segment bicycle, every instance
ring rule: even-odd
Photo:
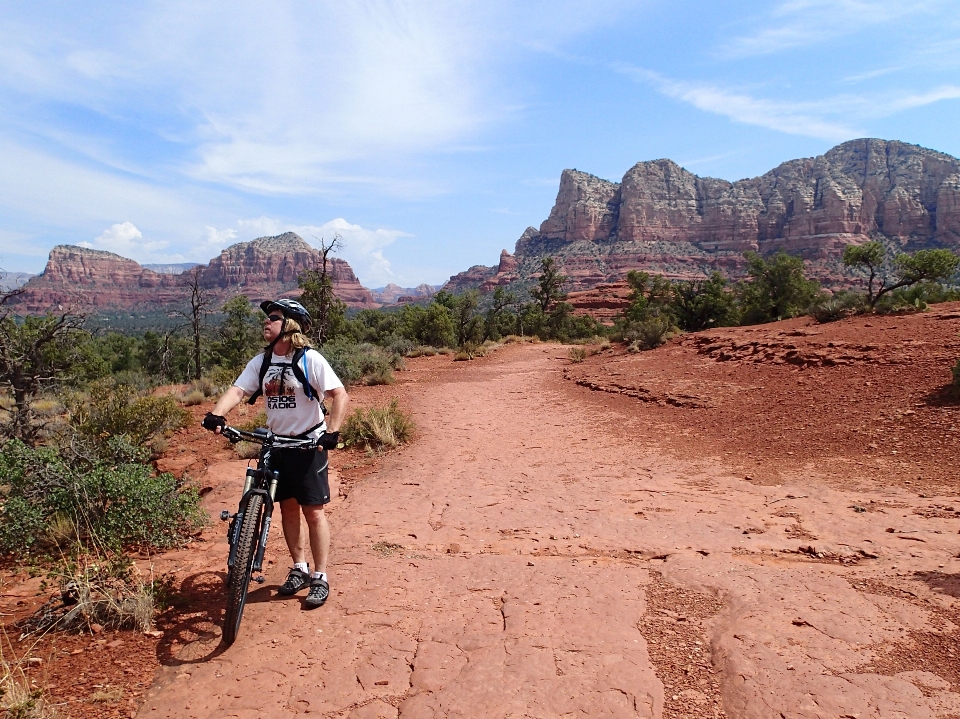
[[[250,441],[261,445],[256,467],[247,467],[244,487],[237,512],[233,515],[224,509],[219,516],[222,521],[230,521],[227,532],[230,548],[228,557],[226,581],[227,599],[222,638],[224,644],[230,647],[237,637],[251,580],[260,584],[265,581],[263,575],[253,576],[261,571],[274,508],[274,500],[279,472],[270,469],[273,449],[316,449],[318,440],[274,434],[264,427],[249,432],[225,425],[221,433],[232,443]]]

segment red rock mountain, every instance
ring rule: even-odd
[[[485,291],[537,276],[541,257],[553,254],[571,279],[569,289],[579,290],[622,279],[631,268],[659,272],[673,278],[702,277],[718,269],[735,278],[743,272],[746,250],[768,255],[780,249],[805,258],[810,274],[831,287],[847,284],[839,259],[845,246],[876,239],[899,251],[945,246],[960,251],[960,160],[946,154],[896,141],[861,139],[841,144],[820,157],[788,161],[759,177],[732,182],[696,176],[668,159],[639,162],[616,184],[576,170],[563,170],[556,204],[539,229],[528,228],[516,244],[515,254],[502,253],[499,267],[476,266],[450,279],[444,288],[454,292],[477,286]]]
[[[14,299],[21,311],[37,313],[60,307],[76,306],[87,310],[160,308],[184,304],[188,295],[186,283],[192,273],[160,274],[113,253],[61,244],[52,250],[44,272],[26,283],[23,294]],[[274,237],[264,237],[228,247],[206,265],[197,266],[201,285],[223,301],[238,293],[244,293],[252,300],[298,296],[297,277],[302,270],[316,266],[320,254],[295,233],[287,233]],[[332,258],[331,273],[335,294],[350,307],[369,308],[377,306],[369,290],[361,286],[350,265],[339,258]]]

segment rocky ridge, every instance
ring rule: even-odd
[[[667,159],[636,163],[617,184],[577,170],[563,170],[555,206],[540,228],[529,227],[518,240],[513,256],[504,250],[498,267],[476,266],[451,278],[444,287],[452,292],[477,287],[484,291],[518,282],[528,282],[538,275],[540,257],[555,255],[570,279],[569,289],[580,290],[623,279],[630,269],[659,272],[674,280],[702,277],[717,269],[734,278],[743,274],[745,251],[767,255],[782,250],[806,259],[810,274],[829,287],[849,285],[839,259],[845,246],[877,239],[895,250],[913,250],[935,247],[960,248],[960,160],[949,155],[902,142],[862,138],[839,145],[821,156],[788,161],[759,177],[730,182],[720,179],[699,177]]]
[[[159,273],[111,252],[60,244],[52,250],[43,274],[30,279],[24,286],[24,292],[14,299],[20,311],[37,313],[69,307],[92,311],[111,309],[160,308],[184,304],[187,297],[187,282],[192,272],[179,274]],[[244,293],[253,301],[269,298],[298,296],[297,278],[301,271],[316,266],[320,254],[294,232],[272,237],[264,237],[230,246],[207,264],[196,266],[201,285],[219,299],[225,300],[237,293]],[[369,308],[378,306],[370,292],[362,286],[348,263],[338,258],[331,258],[331,274],[336,295],[350,307]]]

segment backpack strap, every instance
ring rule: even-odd
[[[259,373],[258,389],[251,395],[247,401],[249,405],[255,404],[257,400],[263,393],[263,385],[265,377],[271,363],[269,358],[272,358],[273,351],[273,346],[271,345],[264,350],[263,357]]]
[[[309,372],[306,359],[306,348],[298,348],[295,352],[292,359],[292,370],[296,378],[302,386],[305,394],[309,400],[313,400],[317,399],[317,393],[313,387],[309,380]]]

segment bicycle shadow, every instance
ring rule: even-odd
[[[226,597],[225,587],[226,571],[204,571],[189,576],[184,579],[173,601],[174,606],[160,614],[155,623],[157,628],[163,632],[163,636],[157,646],[157,658],[162,666],[178,666],[205,663],[223,654],[227,648],[222,642],[222,628]],[[303,601],[302,597],[276,597],[278,584],[253,585],[247,597],[247,605],[278,601]]]

